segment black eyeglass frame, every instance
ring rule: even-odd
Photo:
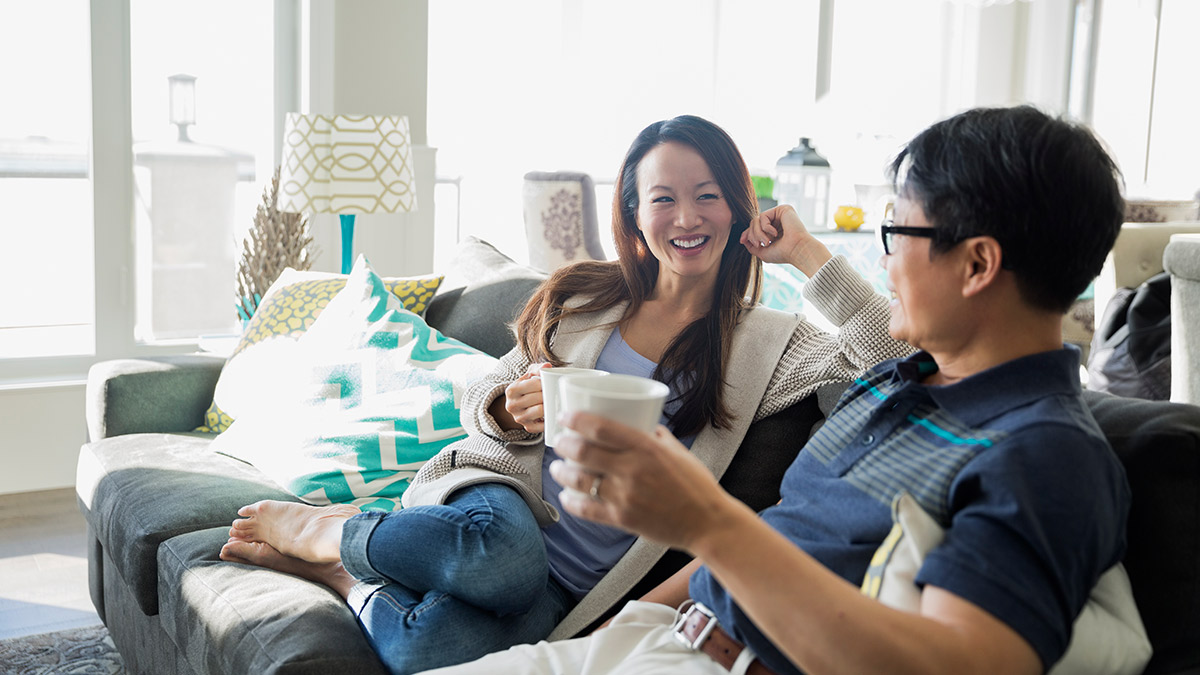
[[[893,234],[922,237],[931,239],[936,244],[947,244],[954,246],[974,236],[982,236],[970,234],[956,238],[946,239],[938,228],[930,227],[900,226],[893,224],[893,220],[889,219],[883,221],[879,227],[879,239],[885,255],[891,255],[890,248],[890,241]],[[1004,259],[1001,264],[1002,269],[1010,270],[1014,269],[1008,260]]]
[[[955,244],[970,237],[965,237],[955,241],[945,241],[937,228],[931,227],[922,227],[895,225],[893,220],[883,220],[879,228],[879,236],[885,255],[891,255],[891,237],[895,234],[928,238],[937,243],[948,243]]]

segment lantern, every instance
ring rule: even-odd
[[[774,192],[775,199],[781,204],[791,204],[796,210],[802,222],[809,228],[828,229],[829,200],[831,169],[828,161],[813,148],[808,137],[800,138],[800,143],[777,162]]]

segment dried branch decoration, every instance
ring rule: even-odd
[[[301,271],[310,269],[317,253],[309,227],[307,214],[282,212],[277,209],[280,170],[277,166],[269,188],[264,189],[262,202],[257,208],[253,226],[244,241],[238,266],[235,304],[240,318],[246,320],[253,315],[264,293],[288,266]]]

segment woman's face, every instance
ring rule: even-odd
[[[655,147],[644,156],[637,169],[638,196],[637,223],[652,253],[660,263],[659,282],[665,281],[664,276],[690,280],[715,282],[721,258],[730,234],[733,218],[731,208],[702,156],[689,146],[674,142],[666,142]]]

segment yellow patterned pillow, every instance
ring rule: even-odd
[[[309,327],[333,297],[345,287],[347,276],[316,272],[300,272],[288,267],[270,287],[247,324],[218,381],[213,401],[205,415],[205,422],[195,431],[220,433],[249,408],[274,398],[274,385],[284,379],[296,341]],[[416,277],[383,279],[385,286],[398,298],[405,309],[422,316],[444,277],[440,274]]]

